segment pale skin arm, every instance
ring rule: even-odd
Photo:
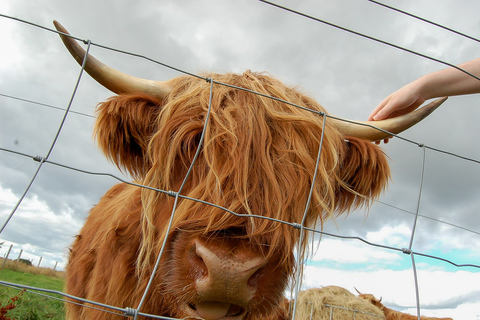
[[[476,79],[461,71],[454,68],[449,68],[425,75],[401,88],[384,99],[374,110],[370,115],[368,120],[380,120],[408,113],[414,110],[427,100],[439,97],[480,93],[480,80]],[[458,67],[480,78],[480,58],[459,65]]]
[[[394,117],[411,112],[420,106],[427,100],[440,97],[480,93],[480,80],[477,79],[457,69],[452,67],[425,75],[399,89],[385,98],[373,111],[367,120],[381,120]],[[480,78],[480,58],[459,65],[458,67]],[[383,141],[387,143],[388,139]]]

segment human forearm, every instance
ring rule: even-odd
[[[388,96],[373,110],[368,119],[371,120],[380,120],[398,116],[413,111],[427,100],[440,97],[480,93],[480,80],[456,68],[452,67],[425,75],[406,85]],[[480,58],[461,64],[458,67],[480,78]]]
[[[468,94],[480,93],[480,80],[473,77],[462,71],[452,67],[428,74],[416,80],[421,88],[422,88],[423,96],[426,100],[444,96],[452,96]],[[480,78],[480,58],[459,65],[458,67]]]

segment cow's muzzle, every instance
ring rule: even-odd
[[[227,243],[230,241],[212,241],[200,239],[194,239],[187,250],[188,262],[189,277],[193,280],[198,301],[186,303],[187,314],[210,320],[225,319],[232,320],[243,319],[247,311],[248,306],[254,297],[256,292],[259,278],[263,277],[266,271],[264,267],[266,263],[264,257],[260,254],[256,254],[246,250],[239,250],[237,242]]]

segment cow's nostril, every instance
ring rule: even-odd
[[[263,269],[264,259],[261,255],[251,255],[247,256],[235,250],[239,248],[228,248],[228,251],[223,247],[210,243],[205,243],[196,239],[193,252],[195,256],[193,266],[202,270],[200,275],[195,269],[196,288],[199,295],[202,299],[214,301],[228,301],[232,303],[241,304],[247,303],[254,296],[258,286],[259,277],[264,273],[258,269]]]
[[[247,282],[248,286],[252,287],[253,288],[257,288],[259,280],[264,274],[264,270],[263,266],[260,266],[250,277]]]
[[[236,317],[242,315],[244,312],[245,314],[245,309],[243,307],[236,305],[232,304],[229,309],[227,313],[227,317]]]
[[[189,256],[190,264],[189,269],[190,267],[190,271],[194,276],[197,279],[204,277],[208,275],[208,269],[206,264],[204,260],[201,255],[199,255],[196,248],[196,244],[192,244],[194,245],[190,248]]]

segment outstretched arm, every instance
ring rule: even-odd
[[[380,120],[390,118],[410,112],[414,110],[427,100],[439,97],[480,93],[480,80],[477,79],[455,68],[452,67],[425,75],[410,83],[401,88],[384,99],[373,111],[367,120]],[[459,65],[458,67],[480,78],[480,58]]]

